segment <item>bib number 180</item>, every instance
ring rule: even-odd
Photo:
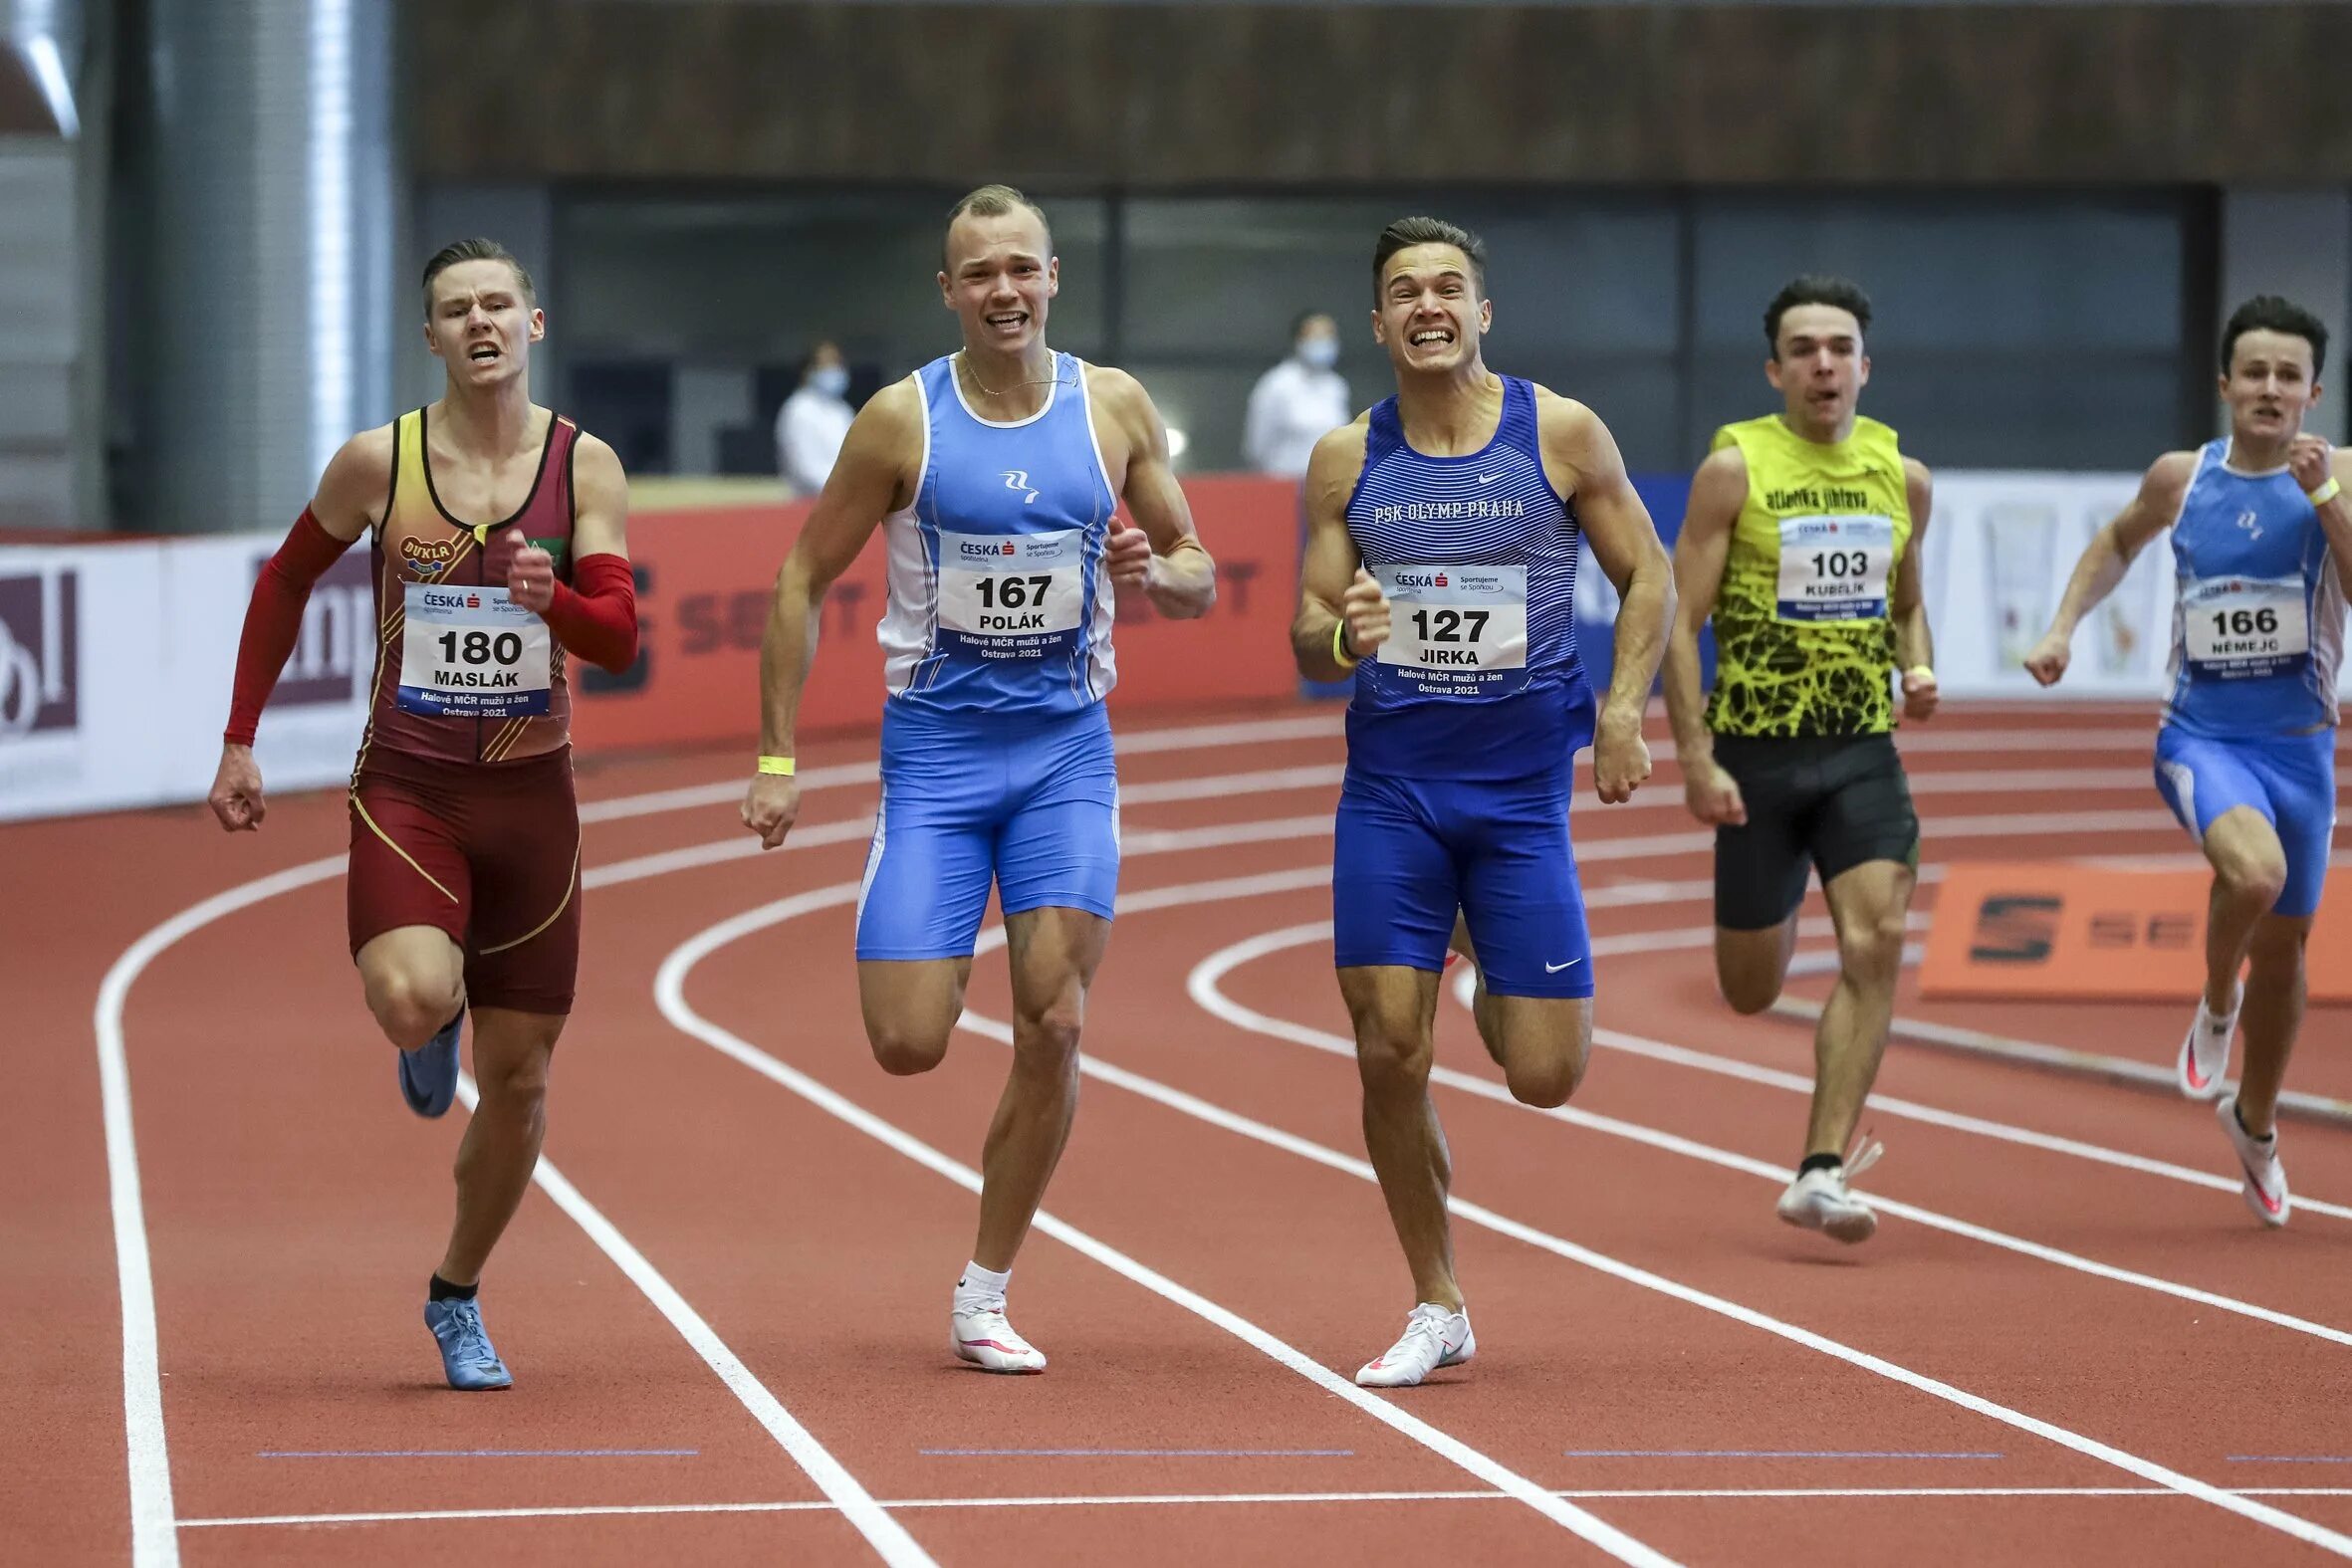
[[[443,631],[438,638],[443,663],[481,665],[495,662],[502,666],[511,666],[521,661],[524,639],[516,632],[491,633],[478,630],[469,632]]]

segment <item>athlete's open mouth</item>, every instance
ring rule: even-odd
[[[1001,331],[1012,331],[1026,325],[1030,318],[1026,312],[994,313],[985,318],[987,325]]]
[[[471,361],[478,363],[489,362],[502,356],[503,351],[496,343],[478,343],[468,350],[468,356]]]
[[[1411,346],[1420,347],[1442,345],[1455,341],[1455,336],[1452,331],[1440,328],[1426,328],[1413,333],[1408,339]]]

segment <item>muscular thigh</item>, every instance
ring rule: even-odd
[[[1115,765],[1107,723],[1098,707],[1066,724],[1055,726],[1019,743],[1010,758],[1012,802],[991,846],[996,877],[1011,936],[1014,916],[1050,909],[1081,913],[1106,924],[1113,915],[1120,861],[1119,809]]]
[[[1455,852],[1429,807],[1427,783],[1363,775],[1351,769],[1344,784],[1335,821],[1333,874],[1334,958],[1338,969],[1402,968],[1434,974],[1441,970],[1461,899]]]
[[[886,760],[881,797],[858,898],[855,949],[859,963],[917,963],[971,957],[992,884],[995,823],[993,782],[986,776],[890,770]]]
[[[474,908],[466,962],[467,993],[472,1005],[543,1016],[568,1014],[576,989],[582,925],[579,816],[568,753],[559,752],[486,771],[465,822],[465,844],[474,884]]]
[[[1740,786],[1747,821],[1717,827],[1715,851],[1715,915],[1717,927],[1734,933],[1769,933],[1783,925],[1802,900],[1809,868],[1808,845],[1814,799],[1804,780],[1800,743],[1780,738],[1718,737],[1714,757]]]
[[[1569,828],[1568,777],[1545,775],[1531,779],[1451,785],[1444,796],[1452,836],[1462,847],[1458,857],[1462,910],[1490,996],[1528,1001],[1561,1001],[1591,997],[1594,987],[1589,936]]]
[[[1821,762],[1821,796],[1811,816],[1808,850],[1824,888],[1853,868],[1876,861],[1916,868],[1920,836],[1919,824],[1905,775],[1891,736],[1858,736],[1834,743]]]
[[[2288,919],[2306,919],[2316,913],[2324,893],[2336,817],[2336,782],[2332,731],[2312,736],[2279,737],[2260,748],[2256,767],[2271,807],[2272,817],[2286,865],[2287,878],[2272,913]]]
[[[462,949],[468,938],[473,898],[471,867],[446,804],[407,784],[375,777],[363,777],[353,785],[349,802],[351,832],[347,885],[348,945],[354,958],[385,934],[415,928],[432,928]]]

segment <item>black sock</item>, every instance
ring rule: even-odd
[[[1800,1178],[1816,1170],[1840,1170],[1844,1162],[1841,1155],[1835,1154],[1816,1153],[1804,1157],[1796,1173]]]
[[[2275,1125],[2270,1133],[2258,1137],[2250,1132],[2243,1120],[2241,1105],[2233,1101],[2232,1113],[2240,1132],[2256,1142],[2266,1142],[2275,1137]]]
[[[429,1300],[435,1302],[450,1300],[474,1300],[477,1294],[478,1284],[462,1286],[449,1282],[436,1273],[431,1276],[429,1287]]]

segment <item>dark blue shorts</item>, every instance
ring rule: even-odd
[[[1497,995],[1585,999],[1594,993],[1590,943],[1569,830],[1570,773],[1504,781],[1411,780],[1367,775],[1349,767],[1337,812],[1333,878],[1335,962],[1339,968],[1393,965],[1440,972],[1458,911],[1466,918],[1488,990]]]
[[[1111,919],[1120,860],[1117,785],[1110,728],[1099,702],[1074,715],[1036,719],[1025,716],[937,714],[892,703],[885,709],[881,753],[882,795],[858,904],[856,957],[861,960],[918,960],[971,956],[993,881],[1005,914],[1064,906]]]

